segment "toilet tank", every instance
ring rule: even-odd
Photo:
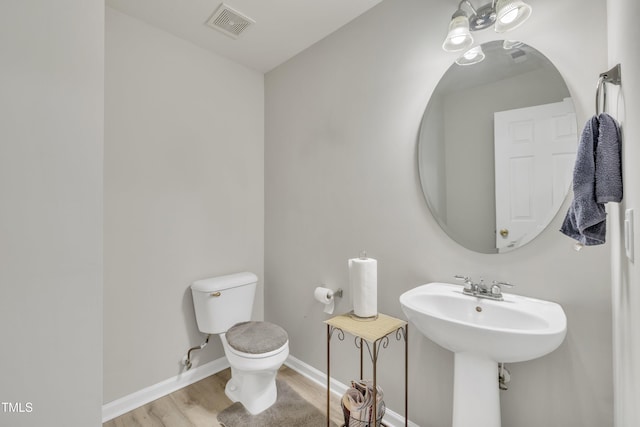
[[[256,274],[245,272],[195,281],[191,286],[195,313],[198,327],[201,332],[209,334],[218,334],[223,333],[237,323],[251,320],[254,297],[258,279]]]

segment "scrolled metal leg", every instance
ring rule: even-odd
[[[327,385],[326,408],[326,427],[330,427],[330,342],[332,333],[330,325],[327,325]]]

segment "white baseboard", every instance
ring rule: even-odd
[[[176,376],[123,397],[111,402],[107,403],[102,406],[102,421],[103,423],[175,391],[219,372],[229,367],[226,357],[223,357],[184,372]]]
[[[102,410],[102,419],[103,423],[173,392],[217,373],[229,367],[227,359],[223,357],[184,372],[178,375],[103,405]],[[284,364],[324,388],[327,384],[326,374],[294,357],[290,354]],[[383,421],[390,427],[401,427],[405,425],[404,417],[387,407]],[[341,397],[349,387],[331,377],[331,393]],[[409,420],[408,425],[412,427],[420,427]]]
[[[327,387],[327,377],[325,373],[305,363],[291,355],[290,354],[285,362],[285,365],[318,384],[323,387]],[[405,426],[405,419],[403,415],[401,415],[387,407],[384,418],[383,419],[384,423],[390,427],[401,427]],[[331,377],[330,388],[332,393],[341,397],[349,387]],[[420,427],[409,420],[407,425],[410,427]]]

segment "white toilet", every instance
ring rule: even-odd
[[[241,402],[248,412],[255,415],[270,407],[276,401],[277,393],[275,380],[277,372],[289,355],[288,337],[286,331],[279,326],[266,322],[254,322],[250,321],[258,278],[255,274],[246,272],[195,281],[191,286],[197,323],[200,332],[219,335],[228,361],[231,367],[232,378],[226,384],[225,393],[234,402]]]

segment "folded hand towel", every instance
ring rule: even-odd
[[[604,113],[590,119],[586,124],[581,136],[576,157],[573,178],[573,186],[574,198],[560,230],[564,234],[576,240],[583,245],[596,245],[605,243],[606,225],[606,214],[604,203],[611,201],[619,202],[622,198],[622,181],[620,153],[621,149],[620,132],[617,124],[612,117]]]

